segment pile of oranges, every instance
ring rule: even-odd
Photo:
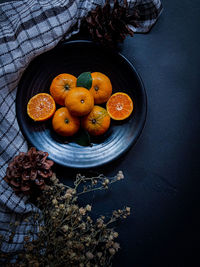
[[[109,129],[111,118],[115,120],[123,120],[130,116],[133,110],[133,103],[130,97],[126,93],[119,92],[112,95],[112,85],[110,79],[105,74],[98,72],[94,72],[92,73],[83,73],[77,79],[75,76],[66,73],[60,74],[53,79],[50,88],[50,94],[44,93],[40,93],[32,97],[27,104],[27,112],[30,118],[31,118],[35,121],[43,121],[52,117],[52,125],[54,130],[61,136],[71,136],[78,132],[81,126],[91,135],[97,136],[105,133]],[[61,106],[56,111],[56,104]],[[99,105],[106,104],[106,108]]]

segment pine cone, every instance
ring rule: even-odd
[[[36,148],[32,148],[26,153],[22,152],[14,158],[12,162],[8,165],[4,179],[13,189],[17,193],[31,194],[38,189],[40,191],[44,189],[46,183],[52,175],[52,171],[51,168],[54,162],[50,160],[47,160],[48,154],[47,152],[40,151],[36,151]]]
[[[128,24],[130,24],[137,28],[136,18],[138,18],[138,14],[136,10],[133,15],[128,15],[128,5],[126,0],[124,0],[124,4],[122,5],[119,4],[118,0],[115,0],[112,8],[110,2],[110,0],[106,0],[104,7],[97,6],[95,10],[90,11],[87,16],[82,23],[82,27],[88,31],[94,41],[98,42],[105,46],[113,47],[117,42],[123,42],[127,35],[133,36],[134,32],[129,28]]]

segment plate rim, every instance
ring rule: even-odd
[[[127,146],[124,150],[115,157],[111,158],[106,161],[102,163],[98,164],[98,161],[96,161],[96,164],[91,164],[93,165],[86,164],[82,167],[75,164],[73,165],[74,164],[67,165],[62,162],[59,161],[59,162],[54,159],[49,155],[48,154],[48,158],[54,161],[54,163],[63,167],[69,168],[86,169],[91,168],[91,169],[103,166],[108,164],[117,160],[130,150],[130,148],[134,145],[135,145],[139,138],[140,137],[145,125],[147,117],[147,109],[148,107],[147,96],[144,84],[142,79],[140,75],[135,67],[132,62],[123,55],[122,53],[115,50],[114,51],[108,48],[112,54],[121,57],[129,66],[134,72],[137,78],[139,83],[141,86],[143,106],[142,114],[141,116],[142,118],[139,123],[139,129],[135,137]],[[28,143],[29,145],[33,145],[30,138],[29,137],[25,132],[22,123],[19,118],[19,109],[17,109],[17,100],[20,93],[18,92],[21,90],[18,90],[23,82],[26,72],[30,65],[35,59],[41,55],[42,54],[40,54],[31,60],[31,61],[23,73],[18,84],[16,95],[15,108],[17,121],[21,132],[22,132],[24,138]],[[101,49],[106,49],[101,45],[88,40],[83,40],[79,39],[81,40],[76,40],[66,41],[59,43],[53,48],[49,50],[44,52],[43,54],[47,53],[54,49],[59,49],[59,47],[63,47],[68,45],[79,44],[81,45],[82,43],[87,44],[98,47]],[[37,151],[41,149],[34,145],[37,149]]]

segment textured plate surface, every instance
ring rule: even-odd
[[[90,42],[84,41],[72,41],[61,45],[54,49],[39,56],[33,60],[23,75],[18,88],[16,103],[16,111],[19,124],[23,134],[28,141],[30,143],[38,149],[49,153],[49,158],[53,160],[57,163],[68,167],[81,168],[85,168],[96,167],[107,163],[117,158],[135,143],[141,132],[145,123],[147,106],[145,90],[141,80],[132,64],[120,54],[112,52]],[[74,142],[65,142],[52,131],[51,120],[44,122],[33,122],[28,116],[26,112],[26,107],[29,100],[32,96],[40,92],[45,92],[49,93],[50,84],[54,77],[61,73],[69,73],[77,76],[86,71],[98,71],[107,75],[110,79],[113,86],[113,93],[119,91],[128,93],[132,99],[134,104],[134,109],[132,114],[127,120],[120,122],[116,122],[112,120],[110,130],[103,136],[92,139],[92,146],[81,146]]]

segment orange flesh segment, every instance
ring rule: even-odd
[[[121,120],[125,119],[129,117],[133,110],[133,103],[131,99],[127,94],[123,93],[114,93],[110,98],[107,103],[107,110],[111,118],[112,118],[115,120]]]
[[[34,120],[37,121],[41,121],[49,119],[54,113],[56,108],[54,99],[51,96],[51,95],[44,93],[39,93],[31,98],[28,103],[27,108],[27,112],[30,117]]]

